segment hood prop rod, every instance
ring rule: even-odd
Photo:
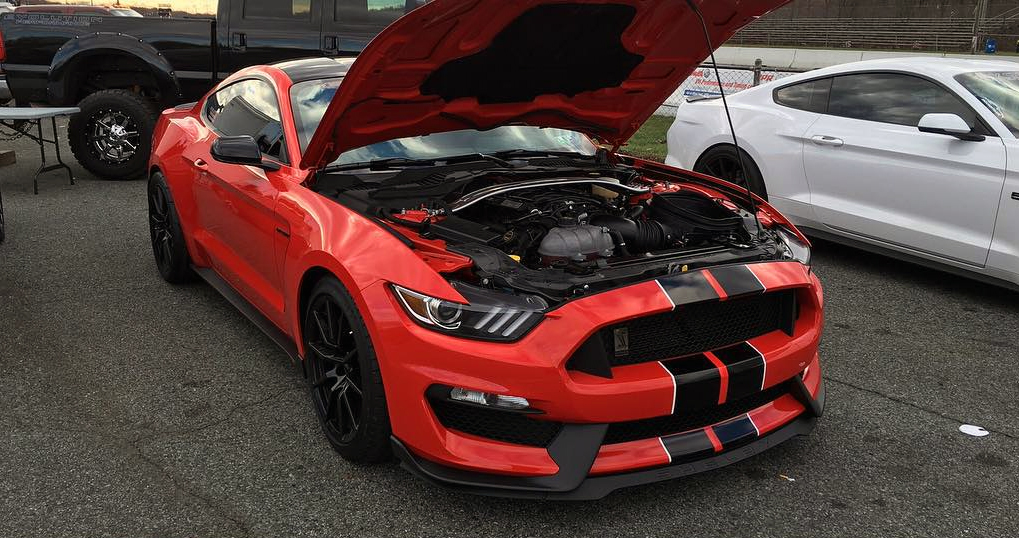
[[[693,0],[685,0],[697,17],[701,25],[703,34],[709,53],[724,109],[733,143],[735,147],[740,170],[742,175],[747,197],[757,228],[759,238],[763,230],[758,215],[756,202],[750,184],[743,152],[739,145],[732,119],[730,110],[728,106],[717,63],[715,59],[714,50],[706,22],[701,12]]]

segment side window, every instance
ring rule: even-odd
[[[774,98],[776,103],[793,108],[811,112],[824,113],[827,109],[832,79],[827,78],[797,84],[781,88],[775,91]]]
[[[344,24],[376,26],[381,29],[387,26],[406,13],[424,3],[422,0],[335,0],[334,9],[334,20]]]
[[[243,18],[299,19],[309,20],[311,17],[311,0],[243,0]]]
[[[864,73],[836,77],[832,84],[828,114],[850,118],[917,127],[922,116],[929,113],[951,113],[959,115],[974,129],[981,130],[975,112],[955,95],[928,80],[910,75],[890,73]]]
[[[264,154],[286,163],[286,153],[284,143],[284,135],[277,98],[271,85],[264,81],[255,79],[250,79],[238,82],[222,89],[211,96],[207,102],[205,109],[206,117],[218,133],[225,136],[249,135],[253,137]]]
[[[218,6],[217,0],[160,0],[158,3],[157,14],[161,17],[175,17],[201,15],[216,15]],[[156,2],[150,2],[150,4],[156,4]]]

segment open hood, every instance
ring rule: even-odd
[[[719,46],[743,26],[789,0],[434,0],[396,21],[374,39],[351,66],[307,148],[301,167],[321,168],[346,151],[387,140],[464,129],[488,129],[504,125],[527,125],[577,130],[616,147],[624,143],[709,54],[700,21],[688,2],[693,2],[703,14],[713,46]]]

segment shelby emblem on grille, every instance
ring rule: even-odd
[[[614,338],[614,346],[615,356],[618,357],[626,356],[629,352],[629,336],[627,327],[615,328],[613,332]]]

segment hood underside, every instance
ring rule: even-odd
[[[318,168],[333,161],[344,151],[393,139],[466,129],[489,129],[504,125],[527,125],[577,130],[616,147],[626,141],[710,52],[691,1],[704,16],[712,45],[717,47],[743,26],[789,0],[434,0],[400,19],[375,38],[352,65],[304,154],[302,168]]]

